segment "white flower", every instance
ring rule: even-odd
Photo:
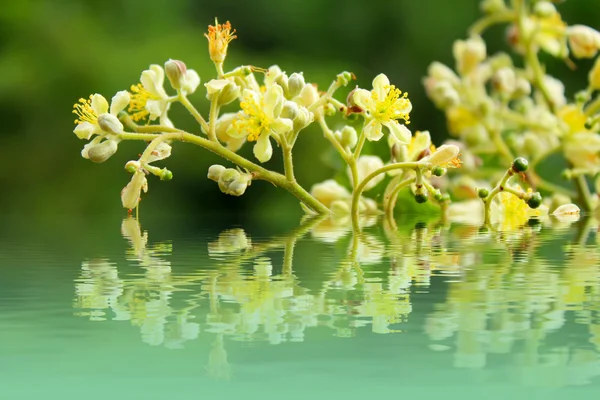
[[[243,100],[240,104],[242,111],[238,112],[237,116],[226,131],[230,137],[245,138],[250,142],[255,141],[256,143],[253,150],[255,157],[261,162],[266,162],[272,157],[272,147],[269,136],[273,135],[278,141],[280,136],[289,133],[293,128],[293,121],[287,118],[281,118],[280,116],[283,106],[283,90],[278,84],[273,84],[263,93],[245,89],[243,93]]]
[[[364,111],[368,121],[363,131],[367,139],[371,141],[378,141],[383,135],[382,130],[382,126],[387,127],[391,133],[401,142],[407,144],[410,140],[410,136],[407,135],[407,131],[402,129],[398,119],[403,119],[408,122],[409,120],[409,114],[412,109],[412,105],[410,101],[407,97],[407,93],[403,93],[393,85],[391,85],[386,75],[381,74],[373,79],[373,90],[369,91],[362,89],[356,89],[352,97],[353,102]]]
[[[382,168],[384,164],[380,157],[369,155],[365,155],[358,158],[356,164],[358,175],[358,183],[362,182],[366,177],[378,169]],[[364,188],[364,191],[370,190],[383,180],[386,174],[379,174],[374,178],[369,181]],[[348,168],[348,174],[352,182],[352,174],[350,168]]]
[[[233,122],[237,117],[237,113],[226,113],[221,115],[218,119],[216,123],[216,128],[215,128],[217,137],[221,143],[224,143],[228,149],[234,152],[238,151],[246,141],[246,137],[236,137],[228,135],[228,129]]]
[[[564,153],[566,158],[572,163],[575,168],[580,168],[596,172],[600,170],[600,134],[593,132],[577,132],[566,137],[563,144]]]
[[[148,188],[146,176],[144,172],[139,168],[133,175],[132,179],[124,188],[121,193],[121,197],[122,203],[124,208],[129,209],[133,209],[137,207],[140,199],[141,191],[147,192]]]
[[[582,25],[573,25],[567,29],[567,35],[570,47],[573,55],[578,58],[594,58],[600,48],[600,32],[597,31],[589,27]]]
[[[78,103],[74,105],[73,113],[79,117],[74,121],[77,125],[73,131],[79,138],[88,140],[94,135],[112,134],[119,133],[123,130],[123,126],[117,117],[118,113],[126,107],[130,99],[129,93],[125,91],[120,91],[112,98],[110,108],[106,99],[101,94],[94,94],[88,99],[80,99]]]
[[[330,179],[323,182],[313,185],[310,191],[311,195],[325,206],[329,208],[333,202],[340,200],[346,200],[351,198],[351,195],[349,191],[334,180]]]
[[[149,117],[150,121],[159,118],[165,118],[170,107],[170,103],[169,97],[164,88],[165,71],[160,65],[152,64],[149,69],[142,72],[140,79],[140,84],[131,86],[131,99],[129,111],[134,121],[139,121]],[[200,83],[200,76],[193,70],[187,69],[180,83],[183,94],[190,94],[194,92]]]

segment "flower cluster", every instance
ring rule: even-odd
[[[474,174],[483,161],[488,171],[498,166],[502,169],[517,156],[529,158],[531,166],[525,177],[533,187],[552,195],[560,195],[564,204],[576,198],[586,211],[591,211],[598,206],[598,190],[591,195],[585,177],[597,177],[600,172],[600,97],[596,94],[600,87],[600,57],[588,74],[588,87],[576,93],[572,99],[567,98],[565,85],[557,78],[547,73],[541,61],[542,52],[560,59],[574,68],[572,59],[595,58],[600,50],[600,32],[587,26],[567,24],[551,1],[515,1],[509,6],[503,1],[483,0],[480,5],[484,15],[470,28],[468,39],[455,41],[453,49],[455,64],[454,69],[438,62],[431,63],[424,81],[426,92],[436,106],[445,112],[449,133],[461,141],[465,157],[480,160],[464,170]],[[490,55],[481,34],[489,27],[500,23],[507,24],[507,42],[513,54],[502,52]],[[573,180],[578,190],[577,194],[559,180],[546,177],[539,166],[552,157],[561,157],[568,166],[563,176]],[[460,177],[451,183],[450,192],[458,192],[465,181],[465,177]],[[470,187],[486,186],[486,182],[471,180]],[[470,197],[476,197],[476,192],[471,190]],[[523,61],[513,61],[515,56]]]

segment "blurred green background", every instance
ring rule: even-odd
[[[452,65],[451,42],[465,36],[467,28],[479,15],[478,0],[376,0],[366,1],[286,0],[209,1],[177,0],[87,0],[5,0],[0,7],[0,100],[1,142],[0,205],[5,213],[46,215],[67,214],[85,218],[90,214],[125,214],[120,202],[119,192],[131,177],[122,169],[126,161],[136,158],[143,148],[142,143],[124,142],[115,156],[102,165],[94,164],[79,155],[84,143],[73,134],[72,104],[79,98],[97,92],[109,98],[116,92],[138,82],[141,71],[153,63],[163,64],[169,58],[180,59],[199,73],[204,83],[216,75],[207,54],[206,28],[217,16],[222,22],[230,19],[240,38],[231,43],[226,70],[245,63],[265,67],[277,63],[285,72],[303,71],[307,80],[325,89],[338,72],[348,70],[357,74],[359,86],[368,87],[376,74],[384,71],[400,89],[409,92],[413,105],[411,129],[430,129],[437,144],[446,136],[444,117],[426,98],[421,83],[429,63],[436,60]],[[296,200],[285,192],[259,181],[242,198],[226,197],[206,175],[208,166],[220,160],[203,149],[184,144],[175,144],[172,157],[161,164],[174,171],[174,180],[165,183],[151,177],[149,194],[143,200],[141,210],[161,211],[164,206],[181,212],[194,211],[227,212],[231,214],[301,214]],[[303,131],[295,152],[298,180],[307,187],[334,175],[335,159],[327,151],[326,142],[317,129]],[[597,0],[571,0],[560,5],[565,20],[597,26]],[[174,105],[171,115],[177,126],[195,132],[199,130],[180,105]],[[490,53],[505,48],[501,28],[488,32]],[[207,103],[201,89],[190,98],[206,115]],[[585,82],[584,74],[572,73],[558,63],[558,72],[567,72],[571,80]],[[279,168],[281,159],[275,156],[268,166]],[[243,153],[251,156],[251,146],[245,146]]]

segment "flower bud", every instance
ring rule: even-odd
[[[336,82],[342,86],[347,86],[350,82],[351,80],[356,79],[353,73],[346,71],[344,71],[336,76]]]
[[[457,159],[460,152],[459,146],[445,144],[436,149],[434,153],[428,157],[423,159],[423,161],[436,165],[441,166],[445,166],[452,163],[453,160]]]
[[[357,132],[356,131],[353,127],[349,126],[345,126],[341,131],[341,138],[340,143],[341,141],[342,146],[352,149],[356,146],[358,138]]]
[[[557,13],[556,7],[549,1],[539,1],[535,4],[534,8],[534,12],[538,17],[545,18],[551,17]]]
[[[116,116],[108,113],[98,115],[98,124],[103,131],[107,133],[118,134],[123,133],[123,126]]]
[[[515,98],[519,98],[523,97],[528,96],[531,94],[531,85],[527,79],[520,77],[518,77],[516,81],[515,91],[514,91],[513,95]]]
[[[333,215],[340,216],[346,215],[350,214],[351,210],[350,205],[348,201],[338,200],[335,201],[331,203],[330,209],[333,214]]]
[[[466,75],[473,71],[486,57],[486,45],[482,38],[478,36],[473,36],[465,41],[459,40],[454,42],[453,51],[454,57],[456,61],[456,68],[461,75]]]
[[[358,183],[362,182],[368,175],[372,173],[376,170],[382,168],[384,165],[383,161],[378,157],[369,155],[365,155],[358,158],[356,165],[358,176]],[[369,181],[364,188],[364,191],[367,191],[373,188],[385,178],[385,174],[380,174]],[[350,168],[348,168],[348,175],[352,181],[352,174]]]
[[[597,58],[593,66],[588,75],[588,79],[590,88],[594,90],[600,90],[600,58]]]
[[[208,179],[218,182],[219,181],[221,176],[226,169],[225,167],[221,165],[215,164],[216,165],[211,165],[208,170],[208,176],[207,174]]]
[[[428,92],[429,97],[431,98],[437,107],[441,109],[445,109],[457,105],[460,101],[460,97],[458,93],[450,81],[444,80],[436,83]]]
[[[100,163],[104,162],[109,158],[116,153],[118,146],[118,142],[115,140],[110,140],[110,139],[98,144],[94,145],[89,148],[87,152],[87,158],[96,163]]]
[[[165,63],[164,67],[165,73],[170,82],[171,86],[175,89],[180,89],[183,85],[187,69],[185,64],[181,61],[171,59]]]
[[[163,169],[162,169],[160,174],[159,176],[160,180],[164,181],[168,181],[172,179],[173,177],[173,173],[169,170],[165,168]]]
[[[122,203],[124,208],[129,209],[133,209],[138,206],[141,193],[141,191],[147,192],[148,188],[145,173],[138,169],[134,174],[131,180],[125,187],[121,193],[121,197]]]
[[[508,98],[515,92],[517,85],[517,80],[515,72],[512,68],[507,67],[503,67],[496,72],[493,77],[492,82],[494,87],[504,98]]]
[[[141,169],[141,166],[139,161],[135,161],[131,160],[126,163],[125,168],[126,171],[133,174],[137,171]]]
[[[485,13],[489,14],[493,14],[506,10],[506,5],[504,1],[505,0],[483,0],[480,4],[480,10]]]
[[[230,79],[214,79],[205,84],[205,86],[207,89],[207,100],[213,101],[216,95],[217,97],[217,101],[219,106],[223,106],[228,104],[237,99],[240,95],[241,91],[239,86],[235,83],[233,79],[229,78]]]
[[[223,193],[227,193],[230,184],[240,177],[240,172],[235,169],[225,169],[222,173],[218,181],[218,185],[220,189]]]
[[[289,76],[288,82],[288,94],[289,98],[293,98],[300,94],[305,85],[305,81],[302,73],[294,73]]]
[[[290,101],[285,101],[281,112],[280,117],[294,120],[296,117],[299,111],[299,107],[296,102]]]
[[[314,114],[304,107],[299,107],[296,117],[293,120],[293,129],[297,132],[303,129],[314,121]]]
[[[305,107],[309,107],[319,99],[319,95],[316,87],[312,84],[306,84],[301,91],[299,97],[299,104]]]
[[[594,58],[600,48],[600,32],[597,31],[589,27],[582,25],[573,25],[567,29],[567,33],[568,41],[574,56],[578,58]]]

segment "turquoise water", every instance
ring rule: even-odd
[[[272,229],[257,223],[206,223],[184,219],[123,219],[98,217],[92,223],[58,219],[0,231],[0,389],[1,399],[186,399],[207,397],[283,399],[329,398],[359,399],[381,397],[515,399],[595,398],[600,391],[600,279],[597,220],[586,218],[573,224],[539,220],[510,231],[484,230],[471,226],[407,221],[396,226],[378,221],[364,221],[363,235],[353,235],[347,220],[307,220],[290,224],[290,229]]]

